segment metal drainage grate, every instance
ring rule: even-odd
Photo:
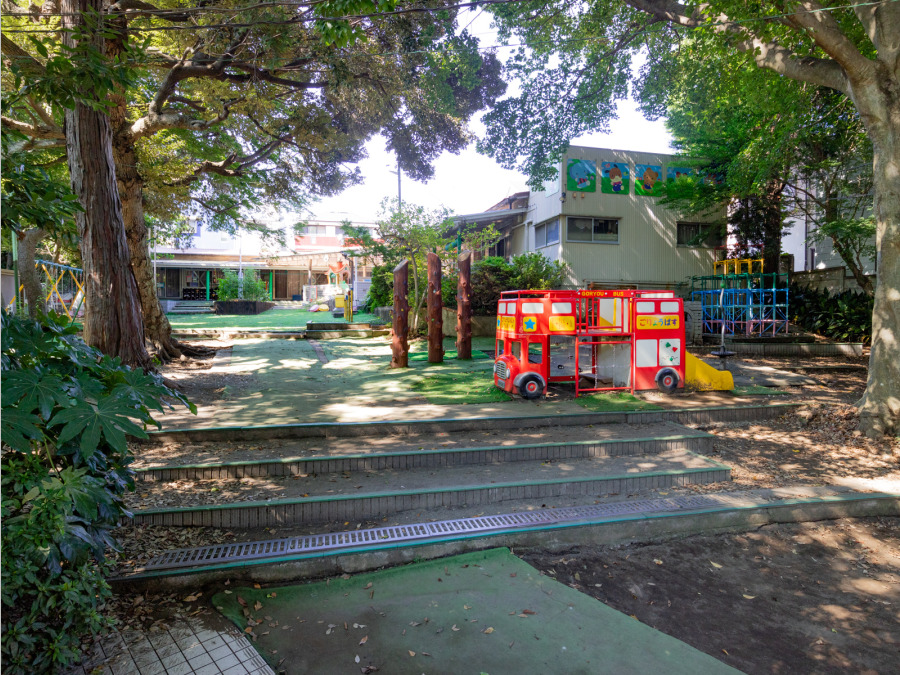
[[[529,527],[620,516],[728,506],[735,504],[735,498],[722,495],[707,495],[648,500],[632,501],[488,516],[406,525],[401,525],[253,542],[226,544],[172,550],[154,557],[141,569],[145,571],[194,567],[219,563],[238,562],[379,544],[387,544],[466,534],[525,528]]]

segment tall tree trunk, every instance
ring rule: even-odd
[[[157,356],[164,361],[180,357],[185,353],[195,356],[209,354],[211,350],[189,347],[178,342],[172,336],[172,329],[157,295],[155,274],[149,252],[149,233],[143,209],[143,194],[144,180],[138,169],[135,142],[130,127],[124,90],[119,89],[111,95],[110,123],[113,131],[112,150],[132,270],[136,280],[143,317],[145,336],[155,347]],[[127,38],[127,25],[124,17],[118,17],[112,21],[116,29],[115,38],[107,41],[108,55],[115,56],[124,53],[124,45]]]
[[[19,236],[19,252],[18,267],[19,275],[24,291],[28,314],[31,319],[36,319],[38,315],[46,312],[46,306],[39,273],[36,268],[36,249],[39,242],[45,235],[45,231],[41,228],[33,228]],[[14,232],[13,236],[17,236]]]
[[[873,142],[874,149],[873,174],[875,191],[874,208],[876,223],[876,267],[877,275],[872,322],[872,339],[866,392],[860,402],[860,429],[871,437],[900,435],[900,329],[900,89],[895,79],[891,88],[884,82],[879,82],[868,90],[857,94],[856,102]]]
[[[429,252],[427,256],[427,308],[428,330],[428,363],[442,363],[444,354],[443,345],[443,326],[442,277],[441,261],[437,254]]]
[[[784,228],[784,216],[782,208],[782,201],[785,182],[779,179],[772,179],[766,186],[765,200],[762,206],[762,213],[764,218],[763,237],[762,243],[763,263],[765,273],[778,273],[780,269],[781,239]]]
[[[146,369],[152,366],[146,349],[136,282],[131,268],[111,149],[111,132],[108,117],[80,102],[65,114],[67,156],[73,191],[84,211],[76,215],[85,279],[84,341],[106,354],[120,357],[125,364]],[[89,11],[101,15],[104,8],[103,0],[63,0],[60,7],[65,27],[85,30],[88,26],[83,13]],[[94,26],[94,34],[98,48],[102,48],[101,26]],[[94,92],[83,92],[86,98],[94,96]],[[66,41],[72,43],[71,34],[67,34]]]

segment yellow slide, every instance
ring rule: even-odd
[[[685,367],[686,384],[705,390],[734,390],[733,376],[730,372],[717,370],[700,359],[689,353],[685,353],[686,358]]]

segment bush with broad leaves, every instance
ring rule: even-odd
[[[132,369],[86,345],[76,334],[77,329],[53,314],[35,322],[2,313],[2,418],[2,600],[2,655],[4,673],[47,673],[59,671],[79,658],[82,639],[108,625],[103,606],[111,593],[106,578],[110,568],[106,553],[117,548],[112,532],[122,517],[131,516],[124,506],[123,493],[134,489],[133,458],[127,444],[127,436],[146,437],[145,427],[155,423],[151,413],[177,402],[197,411],[182,395],[166,387],[159,375]]]

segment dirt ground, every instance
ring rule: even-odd
[[[528,553],[522,559],[554,578],[750,674],[842,673],[885,674],[898,672],[900,646],[900,518],[873,518],[768,526],[747,533],[713,536],[697,536],[661,544],[628,546],[612,549],[581,549],[562,554]]]
[[[900,518],[868,518],[768,526],[746,533],[693,537],[657,544],[598,549],[582,548],[561,554],[519,553],[523,560],[555,579],[749,674],[856,673],[868,675],[896,673],[900,646]],[[204,588],[176,594],[117,595],[112,608],[122,627],[157,629],[182,616],[217,617]]]

